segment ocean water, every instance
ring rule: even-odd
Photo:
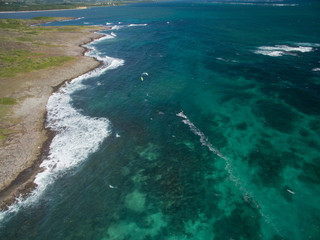
[[[58,132],[50,147],[50,154],[42,165],[46,170],[35,178],[38,186],[27,199],[21,199],[6,211],[0,213],[0,239],[34,240],[51,239],[127,240],[244,239],[279,240],[320,239],[320,5],[316,2],[301,1],[294,4],[247,4],[179,3],[153,3],[79,10],[1,14],[1,17],[72,16],[79,19],[48,25],[102,25],[110,27],[103,38],[88,45],[88,55],[98,58],[104,64],[99,68],[77,78],[51,97],[48,103],[47,127]]]

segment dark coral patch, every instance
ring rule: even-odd
[[[303,172],[299,177],[300,180],[308,183],[315,184],[320,184],[320,159],[315,159],[313,162],[313,164],[309,163],[305,163],[302,168]]]
[[[242,203],[237,203],[236,208],[232,211],[230,215],[222,218],[217,221],[213,226],[214,233],[217,240],[228,239],[262,239],[262,235],[260,225],[260,215],[257,209],[253,207],[247,202],[240,202]]]
[[[281,132],[288,133],[292,132],[294,128],[294,123],[296,119],[296,114],[289,108],[282,104],[278,104],[270,102],[260,101],[259,101],[256,106],[254,111],[256,115],[264,118],[265,124],[267,126],[277,130]]]
[[[236,129],[239,130],[244,130],[242,131],[247,130],[248,127],[246,123],[244,122],[242,123],[241,123],[237,125],[236,124]]]
[[[257,184],[262,184],[268,187],[278,187],[280,188],[282,180],[281,175],[282,170],[287,167],[291,167],[298,168],[300,163],[302,162],[302,159],[294,153],[290,151],[279,152],[274,146],[265,140],[261,140],[259,146],[258,144],[256,150],[251,152],[248,157],[248,162],[250,166],[256,168],[256,171],[254,175],[254,182]]]

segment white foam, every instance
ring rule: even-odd
[[[124,25],[120,25],[121,24],[123,23],[121,22],[118,23],[119,25],[116,25],[111,26],[111,30],[117,30],[128,27],[135,27],[146,26],[149,24],[134,24]]]
[[[103,41],[109,39],[114,38],[114,36],[107,34],[104,35],[104,36],[96,40],[95,43]],[[86,47],[90,46],[91,45],[87,45]]]
[[[207,137],[188,119],[186,115],[185,116],[182,110],[180,113],[176,114],[176,116],[183,118],[182,122],[190,127],[191,130],[194,134],[199,136],[201,144],[207,147],[208,147],[209,150],[214,153],[220,157],[225,159],[225,158],[217,149],[213,148],[212,144],[209,142]]]
[[[128,27],[137,27],[142,26],[146,26],[149,24],[129,24]]]
[[[313,71],[320,71],[320,68],[315,68],[313,69],[311,70]]]
[[[297,6],[300,4],[291,4],[275,3],[257,3],[249,2],[251,3],[247,2],[247,3],[242,2],[244,3],[238,2],[227,2],[222,4],[242,5],[246,5],[263,6],[274,6],[278,7],[293,6]]]
[[[223,62],[238,62],[236,60],[232,60],[226,59],[219,57],[217,58],[216,59]]]
[[[106,25],[111,25],[112,23],[107,22]]]
[[[284,52],[283,51],[279,51],[263,50],[256,50],[258,51],[254,51],[254,53],[264,55],[276,57],[285,55],[284,54]]]
[[[291,55],[295,52],[299,52],[304,53],[313,51],[313,47],[309,46],[294,46],[280,45],[276,45],[274,46],[264,46],[258,47],[258,50],[255,50],[254,53],[259,54],[270,56],[277,57],[285,55]]]
[[[318,43],[310,43],[306,42],[304,43],[295,43],[299,46],[303,46],[312,47],[320,47],[320,44]]]
[[[50,146],[49,156],[40,165],[44,170],[36,176],[35,181],[37,186],[27,198],[17,198],[15,203],[9,207],[9,209],[0,213],[0,221],[1,221],[16,213],[19,209],[30,206],[40,198],[46,189],[48,185],[52,184],[58,177],[68,172],[86,159],[88,155],[98,150],[98,149],[103,140],[111,134],[110,123],[108,119],[104,118],[94,118],[82,115],[79,110],[72,107],[71,100],[71,94],[80,89],[85,88],[82,83],[84,79],[96,77],[108,70],[114,69],[124,64],[124,60],[105,56],[100,56],[96,50],[92,45],[96,41],[85,46],[91,50],[85,55],[95,57],[103,63],[100,67],[74,79],[58,92],[54,93],[49,99],[47,106],[47,127],[56,132],[56,136],[54,137]]]
[[[118,30],[125,27],[126,26],[120,25],[115,25],[111,27],[111,30]]]
[[[280,7],[289,6],[298,6],[298,4],[282,4],[278,3],[280,4],[265,4],[263,5],[272,6],[276,6]]]
[[[218,57],[217,59],[216,57],[217,60],[227,62],[227,60],[223,58]]]

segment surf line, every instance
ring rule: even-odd
[[[184,113],[183,111],[182,111],[175,115],[182,118],[183,118],[182,122],[187,125],[188,125],[191,131],[191,132],[200,137],[200,141],[203,146],[205,146],[212,152],[216,155],[221,158],[225,161],[225,169],[228,173],[229,175],[229,179],[237,186],[240,191],[245,196],[250,196],[251,200],[252,198],[248,192],[242,185],[243,185],[238,177],[235,176],[231,168],[231,164],[229,159],[222,154],[219,150],[215,149],[209,141],[208,139],[203,132],[198,129],[189,119]],[[260,208],[259,204],[254,201],[255,204],[257,208]]]
[[[226,164],[225,168],[227,171],[230,177],[230,180],[234,182],[236,185],[240,185],[239,188],[240,190],[244,190],[243,189],[241,186],[240,179],[234,176],[234,175],[231,169],[231,164],[229,159],[222,154],[219,150],[215,149],[203,132],[198,129],[188,118],[184,113],[183,111],[182,111],[175,115],[182,118],[183,118],[182,122],[187,125],[188,125],[191,131],[196,135],[200,137],[200,141],[203,146],[205,146],[212,152],[224,160]]]
[[[231,164],[229,159],[222,154],[219,150],[215,149],[209,141],[208,139],[203,132],[198,129],[188,118],[184,113],[182,109],[182,111],[175,115],[177,116],[184,119],[181,121],[185,124],[189,126],[190,130],[196,135],[200,137],[200,141],[203,146],[205,146],[212,152],[224,160],[226,164],[225,168],[227,171],[229,175],[230,179],[238,188],[242,194],[245,201],[250,203],[254,205],[255,207],[264,218],[266,223],[271,224],[271,225],[276,231],[276,232],[280,234],[280,232],[276,226],[271,222],[269,216],[264,213],[262,208],[258,202],[254,200],[250,193],[244,188],[239,178],[235,177],[231,169]]]
[[[182,118],[185,120],[182,120],[183,123],[189,126],[189,127],[194,134],[200,137],[200,141],[202,145],[208,147],[209,150],[214,153],[218,156],[226,160],[226,156],[225,158],[217,149],[213,148],[212,144],[210,143],[208,139],[204,134],[204,133],[199,130],[188,118],[184,113],[182,110],[181,112],[175,115]]]
[[[73,107],[72,102],[71,94],[81,89],[87,88],[83,83],[84,80],[99,76],[106,71],[120,67],[124,64],[124,60],[105,56],[101,56],[99,52],[93,45],[97,42],[104,40],[109,39],[109,35],[105,34],[105,36],[84,46],[89,50],[84,55],[92,57],[101,62],[100,66],[80,76],[75,78],[68,82],[61,88],[50,96],[47,105],[47,124],[46,128],[49,128],[56,133],[50,145],[49,156],[39,165],[44,170],[37,174],[34,181],[36,185],[35,189],[25,198],[21,196],[17,197],[14,203],[8,206],[8,210],[0,211],[0,224],[16,214],[20,209],[31,206],[39,200],[46,190],[48,186],[61,176],[69,172],[79,164],[87,159],[88,155],[98,150],[100,145],[111,133],[111,124],[107,118],[96,118],[84,115],[77,109]]]

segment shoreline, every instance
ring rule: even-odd
[[[18,11],[0,11],[0,13],[11,13],[9,14],[16,13],[25,13],[40,12],[56,11],[76,10],[85,10],[90,8],[91,7],[93,7],[92,6],[85,8],[78,8],[62,9],[57,9],[41,10],[34,10]]]
[[[0,210],[6,210],[9,206],[15,202],[17,197],[21,196],[25,198],[35,189],[36,185],[34,182],[36,175],[44,169],[39,166],[48,157],[52,140],[57,133],[46,127],[47,117],[47,112],[46,108],[48,100],[53,93],[59,91],[67,82],[71,81],[75,78],[93,70],[99,67],[102,63],[94,57],[88,57],[84,54],[89,50],[84,46],[105,36],[101,33],[97,33],[97,31],[105,30],[109,28],[98,29],[90,31],[89,36],[86,36],[87,39],[78,44],[74,44],[79,48],[78,54],[84,59],[86,69],[81,68],[77,70],[76,74],[62,79],[52,86],[46,86],[51,88],[50,94],[47,95],[45,99],[44,109],[37,109],[41,116],[39,120],[42,122],[41,127],[37,129],[42,137],[33,147],[38,149],[32,149],[33,152],[36,152],[35,156],[31,157],[28,162],[30,162],[28,166],[20,171],[14,179],[9,180],[10,183],[0,190]],[[60,65],[55,71],[61,69]]]
[[[108,7],[123,6],[127,4],[120,4],[118,5],[114,5],[116,6],[110,5],[105,5],[89,6],[82,6],[86,8],[83,8],[79,7],[73,8],[67,9],[69,8],[63,9],[55,9],[39,10],[28,10],[22,11],[0,11],[0,14],[8,13],[12,14],[13,13],[24,13],[41,12],[59,11],[76,10],[86,10],[90,8],[99,7]]]

